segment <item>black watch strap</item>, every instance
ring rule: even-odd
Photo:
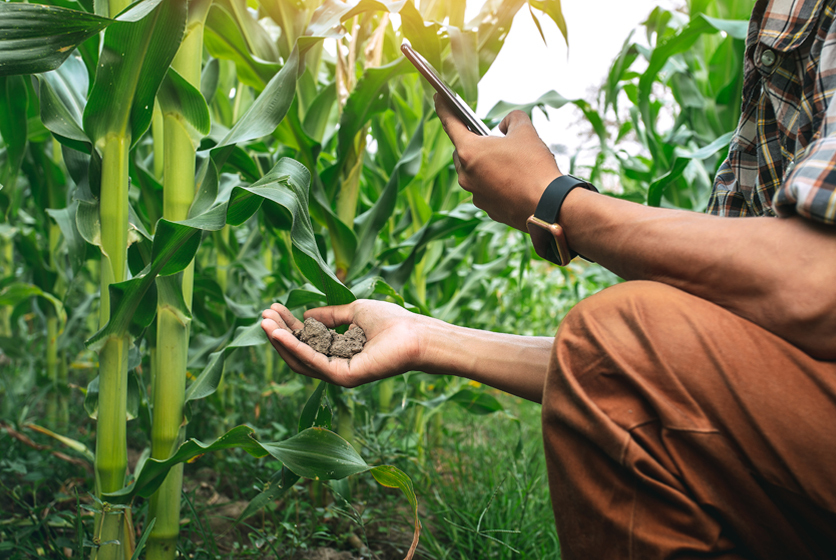
[[[539,219],[548,223],[557,224],[561,207],[567,195],[576,187],[582,187],[595,192],[600,192],[591,183],[570,175],[562,175],[551,182],[542,194],[535,211],[534,216]],[[569,251],[572,258],[579,255],[569,247]]]

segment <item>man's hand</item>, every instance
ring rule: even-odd
[[[527,115],[520,111],[512,111],[498,126],[504,137],[482,137],[471,132],[458,119],[442,99],[436,96],[436,110],[444,128],[456,148],[453,156],[459,183],[464,190],[473,193],[473,204],[486,211],[493,220],[504,223],[525,232],[527,218],[532,215],[543,192],[551,181],[561,175],[551,152],[538,135]]]
[[[285,361],[295,372],[345,387],[352,387],[403,373],[419,367],[422,349],[419,337],[419,326],[430,319],[410,312],[394,304],[369,300],[358,300],[348,305],[324,307],[310,310],[305,313],[306,318],[312,317],[332,328],[341,325],[352,324],[362,327],[368,339],[363,350],[350,359],[330,358],[317,352],[294,337],[292,331],[303,327],[303,323],[294,317],[287,308],[277,303],[263,313],[262,327],[274,347]]]

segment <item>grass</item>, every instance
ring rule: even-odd
[[[433,399],[471,385],[463,380],[413,373],[396,381],[393,412],[377,412],[377,389],[374,384],[343,392],[343,398],[355,401],[356,437],[369,464],[395,464],[414,480],[423,530],[416,558],[445,560],[481,558],[510,559],[559,559],[559,547],[549,497],[540,426],[540,406],[482,387],[500,401],[505,412],[476,416],[449,402],[430,409]],[[343,558],[402,559],[413,537],[409,509],[399,491],[380,487],[369,474],[328,484],[303,480],[281,499],[235,527],[234,521],[281,465],[270,458],[257,460],[238,450],[204,456],[186,467],[180,546],[181,557],[215,559],[249,558],[312,559],[325,547],[347,552]],[[44,418],[50,389],[38,375],[37,336],[24,332],[20,344],[33,350],[30,361],[15,360],[0,377],[0,422],[29,439],[29,444],[0,429],[0,512],[0,558],[77,558],[90,554],[81,550],[92,534],[93,516],[81,506],[92,506],[92,467],[51,439],[25,428],[26,422]],[[260,439],[273,442],[295,434],[298,415],[312,385],[278,363],[274,386],[264,386],[262,367],[263,347],[240,350],[226,371],[224,394],[195,402],[188,435],[207,441],[233,425],[247,424],[255,428]],[[470,326],[550,335],[573,299],[608,282],[595,267],[583,267],[533,278],[519,289],[513,276],[491,281],[485,290],[503,302],[489,318],[477,312],[467,321]],[[82,392],[74,388],[69,397],[70,423],[62,433],[93,447],[95,424],[84,413]],[[149,442],[143,413],[128,428],[131,467]],[[548,301],[551,312],[523,314],[513,306],[521,299]],[[140,531],[147,526],[147,502],[138,499],[133,514]],[[71,370],[71,383],[84,387],[92,369]],[[81,354],[73,362],[82,365],[90,361]],[[62,452],[77,462],[71,463],[52,452]]]

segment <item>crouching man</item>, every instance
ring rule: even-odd
[[[531,233],[536,252],[560,265],[579,253],[628,280],[584,300],[565,317],[555,337],[525,337],[471,330],[408,312],[394,305],[369,300],[306,312],[329,326],[352,323],[364,328],[369,343],[351,360],[329,360],[292,336],[300,322],[278,303],[264,313],[263,327],[276,349],[295,372],[349,387],[414,370],[467,377],[541,404],[549,484],[564,559],[816,559],[836,557],[836,100],[836,0],[757,0],[752,16],[746,50],[742,116],[727,158],[717,175],[707,214],[648,207],[598,194],[590,184],[562,174],[525,114],[513,112],[499,125],[504,137],[480,137],[469,132],[443,104],[435,108],[456,148],[454,159],[460,184],[492,219]]]

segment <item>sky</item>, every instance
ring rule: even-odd
[[[546,39],[545,45],[525,5],[517,14],[503,48],[494,63],[479,84],[479,101],[476,113],[483,118],[499,99],[515,103],[530,102],[552,89],[568,99],[586,97],[602,84],[611,63],[620,50],[629,33],[639,25],[656,5],[671,6],[670,0],[563,0],[562,6],[568,29],[569,48],[555,25],[547,16],[539,17]],[[558,110],[549,110],[549,121],[539,111],[535,111],[534,124],[544,141],[550,145],[563,144],[569,153],[575,153],[580,129],[576,124],[581,114],[571,105]],[[471,2],[467,16],[477,15],[480,2]]]

